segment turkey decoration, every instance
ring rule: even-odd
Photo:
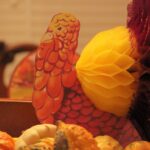
[[[34,71],[34,67],[35,53],[30,53],[32,54],[27,55],[18,65],[15,69],[11,78],[9,85],[8,94],[10,98],[15,99],[20,99],[22,98],[27,101],[31,101],[32,94],[33,90]]]
[[[32,101],[34,107],[38,118],[41,123],[54,123],[58,120],[62,120],[67,123],[72,123],[80,125],[89,130],[94,136],[99,135],[108,135],[118,140],[124,146],[134,141],[140,140],[141,136],[145,139],[150,140],[150,100],[149,96],[150,88],[150,74],[149,70],[150,64],[150,8],[150,0],[133,0],[128,6],[128,19],[126,27],[121,26],[97,34],[84,48],[80,56],[77,55],[75,51],[77,47],[80,27],[80,23],[78,19],[71,14],[63,13],[59,13],[53,17],[43,37],[36,53],[35,66],[35,77]]]

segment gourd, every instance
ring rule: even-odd
[[[132,143],[127,146],[126,146],[125,150],[150,150],[150,142],[144,141],[137,141]]]
[[[84,128],[78,125],[74,124],[66,124],[61,121],[59,121],[57,127],[56,136],[55,134],[54,150],[101,150],[98,147],[96,142],[92,134],[89,132]]]
[[[34,144],[22,147],[21,147],[17,150],[54,150],[54,138],[45,138],[43,139],[42,139],[36,143]]]
[[[105,135],[106,136],[99,136],[95,137],[96,143],[97,141],[97,146],[98,146],[100,150],[123,150],[123,148],[118,141],[109,136]]]
[[[10,135],[5,132],[0,131],[0,150],[14,150],[15,146],[15,143],[13,139]]]
[[[59,150],[73,150],[77,149],[86,150],[99,150],[99,149],[95,140],[92,134],[82,127],[74,124],[66,124],[60,121],[58,121],[57,124],[57,130],[55,125],[45,124],[41,125],[37,125],[32,127],[28,129],[17,139],[16,144],[16,150],[34,150],[32,149],[41,150],[45,149],[54,150],[52,149]]]
[[[51,124],[40,124],[42,125],[37,125],[30,128],[23,132],[23,133],[17,140],[16,139],[15,150],[18,150],[22,147],[24,147],[28,145],[31,145],[38,142],[40,139],[48,137],[52,137],[52,139],[55,135],[56,130],[56,126]]]
[[[73,150],[77,149],[82,150],[123,150],[123,147],[122,147],[118,141],[109,136],[98,136],[94,138],[93,135],[84,128],[78,125],[72,124],[66,124],[61,121],[57,121],[57,127],[56,125],[48,124],[43,124],[34,126],[30,128],[23,132],[23,133],[20,137],[16,139],[15,148],[15,150],[34,150],[32,149],[41,150],[45,149],[54,150],[52,149],[59,150]],[[1,133],[0,135],[0,150],[13,150],[14,142],[10,136],[8,135],[1,136]],[[124,150],[150,150],[150,143],[145,141],[139,141],[131,143],[127,146]],[[3,143],[2,147],[1,144],[1,139],[6,139],[5,144]],[[13,148],[7,148],[8,146]],[[6,142],[8,139],[8,143]]]

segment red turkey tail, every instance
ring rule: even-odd
[[[131,120],[135,122],[140,126],[141,132],[145,137],[148,140],[150,140],[150,0],[132,0],[132,1],[128,6],[128,20],[127,25],[131,32],[136,37],[138,49],[140,56],[140,61],[142,68],[142,69],[139,80],[139,86],[135,97],[135,101],[131,109],[130,114]]]
[[[150,0],[132,0],[130,4],[129,2],[128,9],[128,14],[127,27],[131,29],[131,30],[134,34],[136,37],[139,52],[143,54],[144,53],[148,50],[150,49]]]

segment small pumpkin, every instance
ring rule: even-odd
[[[0,150],[14,150],[15,146],[15,143],[13,139],[10,135],[5,132],[0,131]]]
[[[97,141],[97,145],[100,149],[101,150],[123,150],[123,148],[118,141],[113,138],[109,136],[105,135],[106,136],[99,136],[95,137],[96,143]]]
[[[127,146],[126,146],[125,150],[150,150],[150,142],[144,141],[137,141],[132,143]]]
[[[54,146],[54,150],[101,150],[98,147],[96,142],[92,134],[89,132],[84,128],[78,125],[74,124],[65,124],[64,122],[60,121],[59,121],[57,125],[57,130],[56,130]]]

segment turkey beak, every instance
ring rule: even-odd
[[[52,31],[47,31],[44,35],[41,40],[42,43],[49,43],[52,39],[53,38]]]

